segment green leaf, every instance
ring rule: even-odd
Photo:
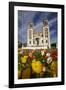
[[[22,64],[18,63],[18,70],[21,70],[21,65]]]

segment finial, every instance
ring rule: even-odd
[[[48,25],[48,20],[46,19],[43,20],[43,25],[46,26]]]
[[[31,22],[28,23],[28,28],[32,28],[33,27],[33,23]]]

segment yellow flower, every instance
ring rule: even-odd
[[[35,58],[32,62],[32,67],[33,71],[37,73],[37,74],[41,73],[43,67],[41,62],[38,60],[39,61],[35,61]]]
[[[29,56],[25,56],[23,57],[27,59],[28,57]]]
[[[58,76],[57,75],[57,61],[52,61],[50,68],[51,72],[51,73],[53,76],[54,77]]]
[[[25,57],[21,57],[21,61],[22,63],[26,63],[27,61],[28,56],[23,56]]]

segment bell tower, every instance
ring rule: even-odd
[[[44,47],[49,48],[51,48],[50,42],[50,38],[49,25],[48,20],[44,20],[43,23],[43,36],[44,40],[43,38],[44,42]]]
[[[27,33],[27,46],[33,46],[33,31],[34,27],[33,29],[33,24],[31,23],[29,23]]]

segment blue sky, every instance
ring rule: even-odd
[[[27,32],[28,24],[29,22],[33,22],[35,30],[37,31],[41,31],[42,23],[42,21],[47,19],[49,22],[50,38],[51,43],[57,42],[57,25],[58,27],[57,22],[57,13],[55,12],[46,12],[32,11],[25,11],[19,10],[18,13],[18,40],[23,43],[26,43],[27,39]]]

